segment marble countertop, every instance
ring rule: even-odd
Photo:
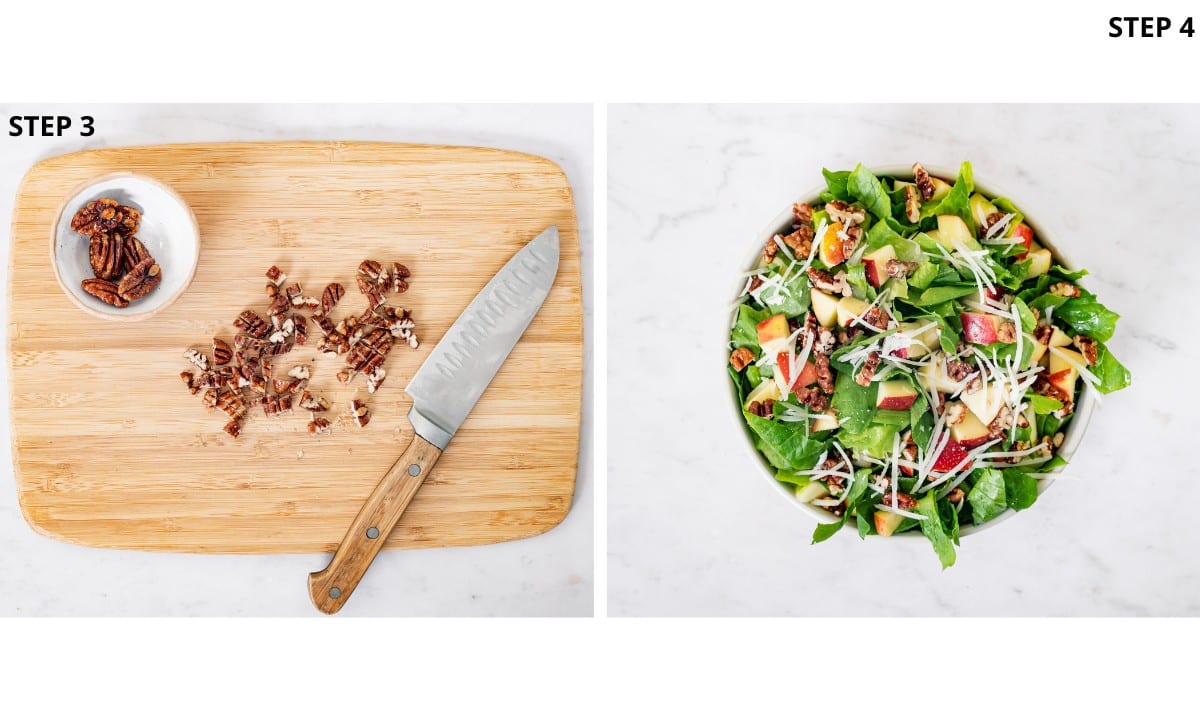
[[[584,422],[574,505],[562,524],[544,535],[500,545],[382,553],[341,615],[500,616],[590,616],[593,604],[593,452],[591,443],[593,187],[592,108],[586,105],[336,106],[177,105],[68,107],[0,105],[0,115],[53,114],[94,115],[98,132],[89,139],[0,138],[0,215],[4,258],[8,255],[13,201],[20,178],[39,159],[78,150],[109,146],[179,142],[258,140],[366,140],[492,146],[545,156],[563,167],[572,183],[577,208],[584,278],[585,350]],[[307,574],[326,565],[327,555],[218,556],[102,550],[59,543],[36,534],[24,522],[15,498],[9,426],[3,423],[0,438],[0,615],[154,615],[261,616],[317,614],[307,597]],[[8,376],[4,373],[0,395],[8,403]],[[0,272],[7,276],[8,263],[1,263]]]
[[[1191,377],[1200,352],[1200,335],[1188,327],[1200,257],[1195,210],[1200,181],[1200,106],[825,106],[612,106],[609,117],[609,468],[608,563],[609,613],[616,615],[946,615],[1163,616],[1200,614],[1200,515],[1196,508],[1196,429],[1200,396]],[[1133,371],[1134,386],[1104,399],[1067,473],[1030,509],[961,543],[957,565],[943,573],[929,545],[842,534],[820,546],[809,545],[814,522],[775,493],[746,455],[729,410],[727,380],[716,357],[726,337],[734,276],[759,231],[801,194],[822,183],[820,169],[902,163],[953,167],[971,159],[978,180],[1005,189],[1028,214],[1053,230],[1063,251],[1092,272],[1086,285],[1123,316],[1110,347]]]

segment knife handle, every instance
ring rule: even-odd
[[[415,433],[412,443],[383,477],[355,518],[326,568],[309,576],[309,590],[312,601],[319,610],[327,614],[338,612],[356,588],[392,530],[441,455],[440,449]]]

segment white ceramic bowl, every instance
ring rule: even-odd
[[[59,283],[69,298],[78,306],[92,315],[109,320],[132,321],[150,317],[173,303],[191,283],[198,262],[200,242],[197,222],[192,212],[182,198],[167,186],[152,178],[131,173],[113,173],[91,180],[71,193],[60,208],[51,231],[51,259]],[[71,219],[79,209],[91,201],[108,196],[143,213],[137,236],[161,267],[162,283],[146,296],[122,308],[110,306],[82,290],[81,281],[95,276],[89,261],[88,239],[70,228]]]
[[[830,512],[800,501],[774,477],[775,471],[754,446],[751,432],[744,420],[736,392],[728,383],[730,416],[736,424],[745,449],[762,475],[782,497],[820,523],[835,523],[839,519]],[[1056,453],[1069,462],[1080,444],[1096,404],[1096,392],[1082,382],[1075,413],[1064,433],[1064,442]],[[1032,213],[1033,217],[1026,216],[1023,221],[1032,228],[1038,241],[1050,250],[1056,262],[1069,270],[1076,267],[1054,242],[1054,236],[1038,218],[1038,214],[1029,210],[1030,204],[993,186],[976,180],[976,190],[990,197],[1007,197],[1024,211]],[[740,270],[753,268],[761,254],[763,245],[776,233],[789,232],[794,221],[790,204],[757,236]],[[911,166],[884,166],[871,168],[875,175],[912,179]],[[726,318],[722,326],[723,338],[720,377],[726,377],[729,358],[729,338],[731,318]],[[1012,516],[1016,511],[1009,509],[999,516],[980,525],[964,525],[960,535],[977,533]],[[952,183],[957,174],[957,169],[925,166],[931,174]],[[796,202],[820,203],[819,194],[827,189],[823,184],[798,198]],[[891,536],[886,539],[923,538],[920,532],[908,532]],[[731,294],[735,299],[746,284],[744,277],[737,279]],[[1053,482],[1052,476],[1038,482],[1039,498]]]

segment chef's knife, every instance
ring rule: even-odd
[[[559,238],[557,226],[550,226],[516,253],[476,296],[442,338],[405,389],[413,403],[408,418],[414,430],[414,440],[378,484],[354,520],[325,570],[309,575],[310,598],[320,611],[333,614],[344,605],[432,468],[543,303],[553,283],[559,263]]]

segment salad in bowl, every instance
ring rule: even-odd
[[[1118,316],[1078,283],[1087,271],[1064,268],[1014,202],[976,189],[971,163],[963,163],[955,178],[938,177],[916,163],[909,172],[878,176],[861,164],[852,171],[824,172],[826,189],[808,202],[796,203],[744,273],[729,336],[728,371],[749,439],[778,483],[820,519],[812,540],[819,543],[849,524],[862,536],[925,535],[945,568],[954,564],[959,536],[1031,505],[1068,458],[1095,398],[1130,385],[1130,373],[1108,350]]]

